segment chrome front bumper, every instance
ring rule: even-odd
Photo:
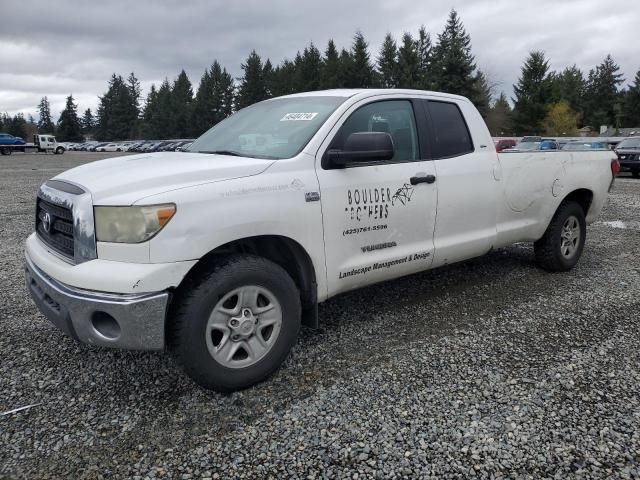
[[[27,288],[39,309],[50,321],[66,334],[81,342],[99,346],[139,350],[162,350],[165,345],[165,319],[169,293],[165,291],[161,292],[137,294],[112,294],[80,289],[63,284],[50,277],[36,266],[27,255],[25,259],[26,281]]]

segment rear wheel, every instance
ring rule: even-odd
[[[211,271],[183,287],[184,293],[177,298],[169,334],[169,341],[186,373],[204,388],[222,391],[232,391],[248,387],[269,377],[282,363],[295,343],[299,332],[301,310],[299,293],[293,281],[286,271],[276,264],[263,258],[251,255],[234,255],[222,260]]]
[[[556,212],[543,237],[534,243],[534,250],[537,261],[544,269],[552,272],[567,271],[576,265],[582,253],[586,238],[586,227],[585,214],[581,206],[577,202],[570,201],[562,203]]]

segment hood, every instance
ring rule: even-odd
[[[89,190],[96,205],[129,205],[148,196],[186,187],[256,175],[267,169],[275,160],[259,159],[221,155],[184,152],[158,152],[154,153],[117,157],[98,161],[79,166],[54,177],[57,180],[68,181],[84,187]]]

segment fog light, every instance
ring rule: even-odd
[[[104,337],[111,340],[117,339],[120,335],[121,330],[119,325],[115,318],[106,312],[97,311],[92,314],[91,319],[92,324],[95,330]]]

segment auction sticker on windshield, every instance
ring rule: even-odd
[[[283,116],[280,121],[308,121],[312,120],[316,115],[317,117],[318,112],[310,112],[306,113],[302,112],[296,112],[292,113],[288,113]]]

